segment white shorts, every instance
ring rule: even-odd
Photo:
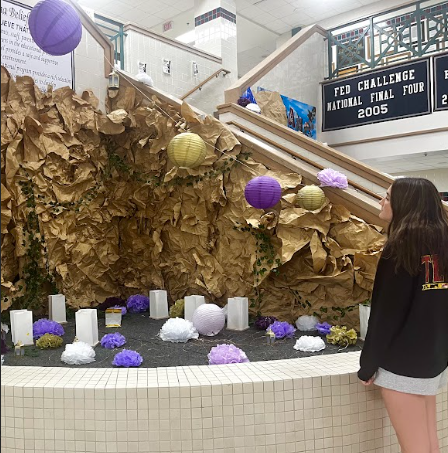
[[[443,371],[442,373],[435,377],[431,378],[415,378],[398,375],[383,369],[379,367],[374,382],[375,385],[389,389],[405,393],[421,395],[436,395],[439,389],[446,387],[448,379],[448,368]]]

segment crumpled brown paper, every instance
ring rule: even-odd
[[[275,92],[267,91],[254,92],[254,96],[258,106],[260,107],[262,115],[279,123],[286,126],[287,124],[287,117],[284,103],[279,93],[274,91]]]
[[[15,82],[2,67],[2,279],[2,288],[7,297],[17,293],[17,287],[26,258],[26,248],[22,243],[28,210],[26,198],[19,186],[20,181],[32,181],[40,232],[45,241],[49,269],[55,273],[59,291],[65,295],[71,307],[95,306],[109,296],[125,297],[157,288],[166,288],[172,302],[189,294],[203,294],[208,301],[224,305],[230,296],[249,296],[253,301],[252,311],[291,321],[304,312],[297,295],[311,303],[314,310],[350,305],[366,299],[371,291],[376,265],[384,238],[376,229],[350,214],[347,206],[334,205],[327,201],[319,211],[309,212],[295,205],[295,195],[302,181],[300,174],[275,172],[256,161],[256,155],[236,161],[241,151],[248,152],[226,126],[211,116],[198,115],[184,102],[180,110],[151,95],[123,86],[116,97],[108,99],[108,114],[99,113],[97,97],[89,89],[80,97],[67,87],[41,94],[29,77],[18,77]],[[173,136],[187,130],[199,134],[206,143],[207,155],[202,165],[194,169],[179,169],[170,163],[165,150]],[[282,200],[272,209],[265,211],[252,208],[244,198],[244,189],[249,180],[258,175],[270,175],[278,180],[282,188]],[[269,236],[274,256],[263,274],[256,277],[257,261],[263,253],[254,234],[260,231]],[[272,101],[279,93],[258,93],[272,112]],[[352,314],[349,322],[357,323]],[[252,231],[241,231],[250,225]]]

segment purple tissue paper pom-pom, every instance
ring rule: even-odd
[[[140,366],[143,361],[143,359],[140,354],[135,351],[129,350],[124,349],[124,350],[116,354],[113,360],[112,364],[116,366],[127,367],[136,367]]]
[[[52,334],[58,336],[63,336],[65,332],[63,327],[58,323],[52,320],[46,319],[47,318],[42,318],[33,323],[33,337],[35,340],[38,339],[47,333]]]
[[[292,325],[287,322],[283,322],[277,321],[270,325],[268,329],[269,329],[274,333],[276,338],[278,339],[288,337],[286,338],[291,338],[293,337],[296,330]]]
[[[149,308],[149,298],[143,295],[138,294],[136,295],[130,296],[127,301],[127,308],[129,312],[134,313],[141,313],[147,311]]]
[[[112,333],[104,335],[101,340],[101,344],[104,348],[111,349],[112,349],[123,346],[126,342],[126,338],[121,334],[117,332],[116,333]]]
[[[242,350],[231,344],[222,344],[216,346],[211,349],[208,355],[209,365],[229,364],[234,363],[241,363],[250,362],[246,355]]]
[[[121,309],[122,315],[123,316],[127,314],[127,308],[124,306],[116,305],[110,308],[117,309]]]
[[[261,316],[257,317],[254,324],[257,330],[265,330],[272,324],[276,321],[277,321],[277,318],[272,316]]]
[[[316,327],[317,331],[322,335],[326,335],[330,334],[331,325],[329,323],[325,322],[321,323],[317,323],[315,327]]]
[[[337,171],[330,168],[326,168],[321,171],[317,174],[317,177],[321,183],[321,187],[325,187],[325,186],[343,189],[347,189],[348,185],[347,177],[343,174]]]

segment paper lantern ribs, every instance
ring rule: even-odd
[[[82,26],[81,21],[75,9],[69,4],[60,0],[45,0],[36,4],[30,13],[28,23],[31,36],[38,47],[48,54],[55,56],[59,56],[67,54],[71,52],[77,47],[81,40],[82,34]]]
[[[200,166],[206,158],[206,147],[205,143],[201,137],[194,133],[187,132],[179,134],[172,139],[169,144],[167,149],[168,157],[173,164],[179,167],[194,168]]]
[[[249,181],[245,188],[245,198],[250,205],[258,209],[267,209],[273,207],[280,201],[281,195],[281,187],[277,180],[268,176],[259,176]]]

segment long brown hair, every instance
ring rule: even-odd
[[[386,258],[394,258],[397,268],[402,267],[411,275],[417,275],[420,268],[422,256],[428,254],[437,254],[441,273],[446,279],[448,275],[448,217],[437,189],[431,181],[423,178],[407,177],[395,179],[391,187],[390,201],[392,210],[392,220],[388,229],[388,238],[383,255]]]

